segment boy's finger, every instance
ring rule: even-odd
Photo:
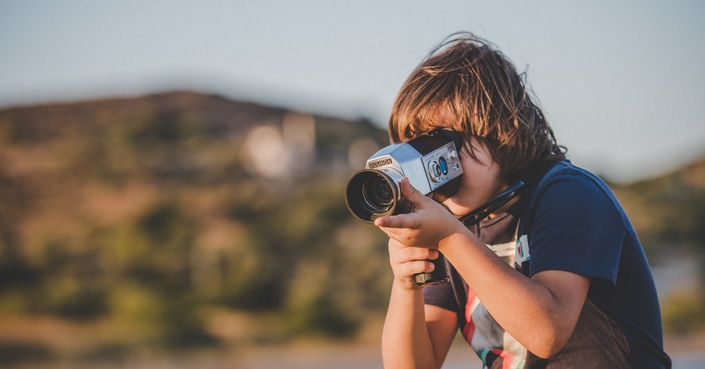
[[[399,218],[398,220],[399,216],[389,216],[385,217],[382,217],[375,219],[374,224],[375,226],[385,228],[400,228],[402,224],[400,219]]]
[[[399,214],[401,215],[396,215],[384,217],[379,218],[374,221],[374,223],[377,227],[388,228],[406,228],[410,226],[409,222],[407,220],[408,214]]]
[[[413,205],[416,206],[420,205],[422,201],[424,201],[425,197],[423,194],[411,185],[407,177],[403,177],[401,181],[400,185],[403,196]]]

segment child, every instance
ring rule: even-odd
[[[444,40],[412,73],[399,92],[388,124],[392,142],[405,142],[438,127],[461,132],[466,144],[459,152],[464,173],[458,193],[448,198],[430,198],[422,195],[402,179],[402,193],[415,208],[411,213],[379,218],[374,223],[389,236],[390,261],[394,277],[381,345],[386,368],[440,368],[459,328],[488,368],[670,368],[671,362],[663,348],[660,312],[651,272],[638,239],[624,211],[606,185],[594,175],[569,163],[538,106],[532,101],[521,76],[507,58],[490,43],[464,32]],[[526,183],[522,195],[469,230],[458,219],[519,180]],[[440,251],[448,262],[450,282],[422,288],[414,284],[414,274],[431,271]],[[513,256],[514,261],[506,262],[504,256]]]

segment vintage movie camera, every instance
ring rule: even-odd
[[[402,196],[399,184],[403,177],[407,177],[413,187],[425,195],[436,193],[448,198],[457,192],[463,170],[459,160],[459,151],[462,147],[462,137],[459,133],[449,130],[437,129],[405,143],[392,144],[380,150],[368,159],[365,168],[353,174],[346,187],[346,202],[349,210],[356,217],[366,222],[372,222],[378,217],[411,212],[411,206]],[[439,258],[433,261],[436,267],[433,273],[423,273],[416,276],[416,284],[423,285],[442,283],[448,280],[443,258]]]
[[[403,177],[408,177],[411,185],[425,195],[436,194],[442,199],[452,196],[457,193],[463,171],[459,158],[459,152],[463,144],[462,135],[451,130],[437,129],[405,143],[393,144],[378,151],[368,159],[365,168],[354,173],[346,186],[346,201],[349,211],[357,218],[370,223],[380,217],[411,212],[413,208],[402,196],[399,184]],[[523,188],[525,182],[519,181],[471,212],[458,218],[467,228],[476,224],[517,196]],[[424,286],[448,282],[448,276],[444,257],[440,253],[438,258],[432,261],[435,266],[434,272],[417,274],[414,279],[417,285]]]
[[[457,132],[438,129],[405,143],[392,144],[378,151],[367,160],[365,168],[353,174],[348,182],[346,190],[346,200],[348,208],[353,215],[366,222],[372,222],[379,217],[410,212],[410,206],[402,196],[399,184],[403,177],[407,177],[411,185],[425,195],[435,192],[448,197],[456,193],[459,185],[460,176],[463,172],[459,159],[459,151],[462,146],[462,138]]]

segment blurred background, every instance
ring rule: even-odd
[[[34,1],[7,0],[0,3],[0,366],[22,368],[84,367],[257,368],[381,368],[378,345],[391,279],[383,233],[350,217],[342,197],[346,180],[375,150],[387,144],[386,120],[399,86],[436,43],[454,31],[471,31],[496,43],[523,73],[572,161],[599,174],[611,184],[638,230],[654,272],[662,305],[667,348],[678,368],[701,367],[705,362],[705,120],[703,109],[705,77],[705,4],[699,1],[536,1],[355,1],[258,1]],[[473,354],[460,343],[445,367],[469,367]]]

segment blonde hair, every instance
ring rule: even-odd
[[[503,178],[509,182],[523,179],[539,165],[564,159],[566,150],[557,144],[553,132],[540,109],[533,101],[525,85],[525,74],[519,75],[510,61],[495,47],[488,42],[469,33],[455,33],[442,41],[411,74],[400,90],[393,107],[389,122],[389,134],[392,142],[405,142],[436,127],[449,128],[461,133],[467,141],[472,137],[487,145],[495,161],[501,166]]]

